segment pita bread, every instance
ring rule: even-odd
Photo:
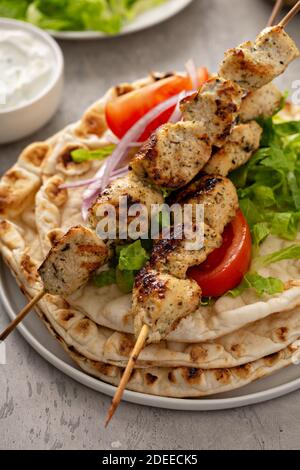
[[[163,342],[158,345],[147,346],[141,354],[136,367],[144,367],[155,366],[164,367],[195,367],[205,369],[234,367],[277,352],[295,341],[300,335],[300,307],[283,313],[277,313],[251,324],[236,332],[209,343],[191,344]],[[103,362],[120,366],[124,366],[134,342],[133,336],[119,333],[97,325],[80,311],[72,308],[67,301],[57,296],[47,295],[39,304],[39,309],[53,329],[64,341],[68,347],[77,351],[85,357],[96,362]],[[14,273],[23,290],[29,298],[35,295],[40,289],[41,285],[37,272],[38,264],[30,257],[24,240],[14,225],[3,220],[0,224],[0,235],[2,241],[6,240],[6,245],[2,242],[1,248],[7,262]]]
[[[184,397],[194,397],[222,392],[244,385],[291,363],[295,349],[290,346],[300,335],[300,286],[288,288],[283,294],[272,297],[258,298],[250,289],[237,299],[223,297],[210,307],[201,307],[197,312],[181,322],[176,330],[172,332],[167,341],[157,345],[148,346],[143,352],[129,386],[133,390],[165,396]],[[80,208],[83,189],[59,190],[60,183],[92,177],[102,163],[94,162],[75,164],[69,160],[70,151],[75,148],[100,148],[110,142],[110,134],[105,125],[104,106],[107,99],[121,92],[116,86],[86,112],[81,121],[69,126],[45,143],[32,144],[22,153],[13,169],[6,173],[0,183],[0,250],[24,294],[30,299],[42,288],[37,268],[53,243],[72,226],[81,223]],[[38,303],[37,310],[49,328],[71,356],[86,372],[110,383],[117,384],[132,346],[132,318],[130,312],[130,296],[123,296],[115,285],[98,289],[90,283],[67,299],[48,295]],[[264,275],[279,275],[285,282],[300,279],[300,262],[282,262],[268,268]],[[270,237],[261,248],[264,254],[283,247],[284,241]],[[146,80],[130,85],[131,89],[146,84]]]
[[[300,350],[299,343],[289,346],[276,353],[240,366],[229,368],[217,368],[205,370],[200,368],[190,367],[160,367],[136,368],[127,387],[132,390],[161,396],[195,398],[229,391],[271,374],[276,371],[293,363],[293,358],[298,357]],[[51,332],[60,342],[64,348],[77,364],[86,372],[106,382],[117,385],[123,372],[122,368],[92,359],[86,354],[80,352],[87,343],[87,338],[98,330],[97,326],[89,320],[82,317],[79,312],[72,311],[64,300],[58,297],[47,296],[44,300],[40,302],[37,310]],[[19,284],[28,297],[32,297],[41,286],[35,275],[35,267],[27,263],[21,263],[16,253],[10,266],[13,272],[16,261],[18,267],[15,274]],[[109,334],[109,330],[101,329],[101,335],[94,335],[94,350],[101,354],[101,346]],[[77,345],[76,349],[72,344],[72,337],[76,337]],[[2,221],[1,226],[3,231],[5,225]],[[69,330],[66,334],[67,325]]]
[[[159,368],[135,369],[127,386],[128,389],[138,392],[161,396],[183,398],[197,398],[227,392],[244,386],[256,380],[266,377],[283,368],[293,364],[293,357],[299,354],[299,346],[294,345],[286,348],[275,354],[241,366],[228,369],[217,369],[205,370],[194,368]],[[70,354],[74,361],[87,373],[113,385],[118,385],[122,375],[123,369],[90,360],[71,350]]]

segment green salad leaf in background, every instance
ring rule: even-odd
[[[0,0],[0,17],[6,17],[13,18],[30,22],[44,29],[63,31],[77,31],[92,30],[102,32],[111,35],[119,33],[125,24],[135,19],[136,16],[145,11],[161,4],[167,0],[33,0]]]

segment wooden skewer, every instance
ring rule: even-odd
[[[284,1],[285,0],[276,0],[276,2],[271,15],[267,24],[269,27],[273,25],[275,20],[280,12],[282,8]]]
[[[142,349],[144,348],[150,329],[148,325],[143,325],[133,350],[132,351],[127,365],[117,390],[112,401],[111,406],[108,412],[105,423],[105,427],[107,427],[115,412],[120,403],[123,394],[139,355]]]
[[[278,25],[284,28],[285,28],[292,19],[297,15],[300,10],[300,0],[298,0],[297,4],[293,7],[283,19]]]
[[[8,326],[0,335],[0,341],[4,341],[9,335],[31,310],[34,306],[46,293],[44,289],[38,293],[21,311],[18,315]]]

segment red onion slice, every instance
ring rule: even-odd
[[[194,61],[191,59],[189,59],[185,65],[186,70],[191,80],[193,89],[194,88],[197,89],[199,88],[199,80],[197,68]]]
[[[106,187],[111,173],[119,164],[126,155],[128,148],[132,142],[138,141],[141,136],[146,128],[159,116],[165,111],[176,104],[178,100],[179,94],[177,94],[157,106],[151,110],[137,122],[134,125],[124,136],[115,150],[109,159],[108,164],[104,173],[100,190]]]
[[[104,163],[98,172],[98,176],[94,178],[92,184],[84,191],[83,196],[83,202],[81,211],[82,215],[84,221],[86,221],[88,216],[88,211],[94,201],[96,197],[99,193],[99,185],[101,185],[102,178],[105,171],[105,165]],[[110,176],[109,181],[110,182],[116,179],[120,178],[124,176],[128,173],[128,166],[124,166],[115,170],[114,170]],[[102,174],[100,173],[102,169]]]
[[[94,177],[92,178],[73,182],[65,183],[59,186],[59,189],[73,189],[82,187],[90,185],[97,182],[101,181],[101,177]],[[123,174],[128,172],[128,168],[129,167],[125,166],[121,168],[116,170],[112,173],[111,178],[115,179],[116,177],[120,177],[120,175],[124,175]]]
[[[83,196],[82,215],[84,220],[86,220],[88,215],[88,209],[94,201],[97,196],[108,184],[110,180],[116,176],[115,170],[125,158],[130,147],[140,146],[141,144],[137,142],[145,130],[157,117],[170,108],[175,105],[177,109],[173,113],[171,122],[177,122],[181,117],[179,105],[181,100],[185,97],[195,93],[195,90],[188,92],[182,92],[161,103],[151,110],[133,125],[120,141],[117,147],[109,158],[108,158],[95,175],[94,180],[88,189],[84,192]]]
[[[178,101],[176,107],[169,120],[169,122],[174,123],[175,123],[181,120],[182,116],[182,113],[180,108],[180,104],[183,99],[187,96],[187,92],[181,92],[178,98]]]

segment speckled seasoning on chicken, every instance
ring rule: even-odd
[[[248,91],[254,90],[260,88],[269,83],[284,72],[290,63],[299,56],[299,51],[295,43],[284,30],[282,26],[273,26],[265,29],[259,34],[254,42],[249,41],[242,44],[236,48],[230,49],[226,53],[219,70],[219,75],[227,79],[236,82],[239,86]]]

